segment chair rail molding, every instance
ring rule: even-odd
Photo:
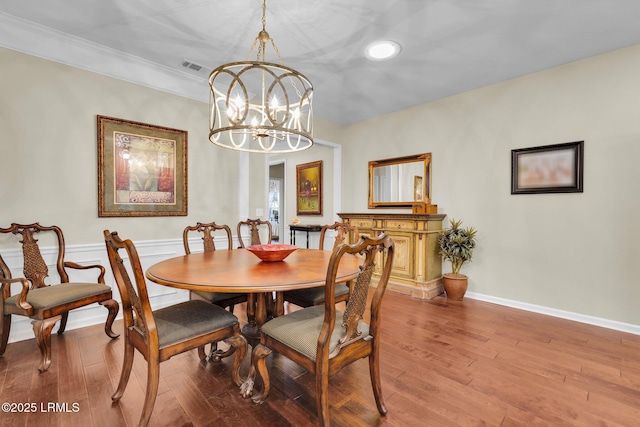
[[[105,245],[92,243],[79,245],[66,245],[65,261],[72,261],[81,264],[100,264],[106,268],[105,283],[113,288],[113,298],[121,302],[110,267]],[[169,258],[184,255],[184,250],[182,238],[135,242],[144,270],[152,265]],[[94,304],[89,306],[73,310],[69,314],[66,330],[76,329],[105,322],[106,314],[104,307]],[[188,291],[161,286],[151,282],[147,282],[151,304],[156,309],[188,300]],[[14,316],[8,343],[34,339],[31,319],[21,316]],[[3,251],[3,257],[14,277],[22,277],[22,251],[14,249]],[[51,274],[46,283],[53,283],[59,279],[55,267],[56,247],[42,247],[42,254]],[[76,271],[69,270],[70,281],[95,281],[95,273],[80,270]],[[220,249],[226,248],[226,237],[216,237],[215,242]],[[18,292],[18,286],[14,285],[12,289],[12,294]],[[122,313],[119,312],[117,319],[122,319]],[[238,238],[234,235],[234,246]],[[199,239],[195,237],[194,242]]]

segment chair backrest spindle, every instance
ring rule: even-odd
[[[270,244],[272,237],[272,226],[269,221],[265,221],[258,219],[248,219],[245,221],[239,221],[237,228],[238,237],[240,244],[240,248],[244,248],[246,247],[241,234],[243,225],[249,227],[250,237],[250,245],[258,245],[262,244],[260,239],[259,228],[261,225],[265,225],[267,227],[268,233],[266,244]]]
[[[46,286],[45,280],[49,275],[49,271],[35,236],[38,233],[49,231],[53,232],[55,236],[57,246],[56,267],[61,283],[65,283],[69,282],[69,278],[64,266],[65,246],[64,237],[60,228],[56,226],[43,226],[38,223],[28,224],[22,224],[12,223],[10,227],[6,228],[0,228],[0,233],[10,233],[23,236],[21,240],[23,257],[23,270],[24,276],[30,283],[32,289],[38,288]]]
[[[338,246],[343,243],[348,243],[346,240],[349,232],[353,232],[353,238],[354,242],[358,241],[358,232],[357,227],[347,223],[334,222],[334,224],[330,225],[326,225],[322,227],[320,234],[319,241],[319,249],[322,250],[324,249],[324,245],[325,235],[328,230],[334,230],[334,243],[331,249],[334,249]]]
[[[194,226],[189,226],[184,229],[183,234],[183,243],[186,255],[189,255],[191,252],[188,240],[189,232],[198,232],[202,234],[204,252],[211,252],[216,250],[214,231],[223,230],[226,232],[228,243],[228,248],[230,251],[233,247],[231,229],[226,225],[218,225],[214,222],[208,223],[203,223],[199,222]]]
[[[389,279],[394,252],[393,241],[385,235],[381,235],[374,239],[363,236],[357,244],[352,245],[342,244],[335,248],[329,266],[325,288],[325,294],[330,296],[325,298],[325,309],[334,320],[336,309],[332,290],[335,285],[338,266],[341,258],[348,254],[360,256],[363,260],[358,276],[352,282],[350,296],[347,302],[342,321],[345,331],[339,342],[344,344],[360,337],[361,333],[358,329],[359,322],[364,318],[371,281],[378,259],[383,261],[382,273],[370,304],[371,311],[370,334],[374,336],[378,320],[377,313]],[[333,322],[325,322],[325,327],[333,327]],[[332,331],[327,336],[331,336]]]

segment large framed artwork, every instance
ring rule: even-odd
[[[322,161],[317,161],[296,166],[296,201],[297,215],[322,215],[323,204],[322,203]]]
[[[584,141],[534,147],[512,150],[512,194],[558,193],[583,192],[583,171]]]
[[[186,131],[104,116],[97,116],[98,162],[98,217],[187,216],[187,143],[188,135]]]

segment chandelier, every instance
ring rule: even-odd
[[[263,0],[262,13],[262,29],[254,41],[246,60],[241,62],[233,62],[215,68],[209,76],[210,96],[209,121],[209,138],[214,144],[239,151],[269,153],[285,153],[303,150],[313,146],[312,127],[312,102],[313,86],[305,76],[293,69],[286,66],[273,40],[265,29],[266,0]],[[265,49],[269,42],[272,46],[281,64],[266,62]],[[249,60],[257,45],[257,61]]]

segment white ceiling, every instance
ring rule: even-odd
[[[314,111],[317,116],[337,123],[348,124],[620,48],[640,43],[640,0],[267,0],[266,29],[274,40],[286,64],[306,75],[314,85]],[[175,74],[202,87],[202,99],[208,99],[206,80],[211,69],[224,63],[247,59],[249,49],[261,26],[261,0],[0,0],[0,23],[12,23],[0,32],[0,46],[29,51],[28,44],[41,46],[41,56],[47,56],[43,34],[81,42],[98,52],[118,51],[144,60],[147,65],[174,70]],[[402,53],[392,61],[372,62],[364,58],[363,50],[368,44],[378,39],[390,39],[402,44]],[[182,67],[184,58],[207,68],[198,73]],[[267,61],[278,62],[274,51],[267,49]],[[93,69],[87,58],[86,69]]]

